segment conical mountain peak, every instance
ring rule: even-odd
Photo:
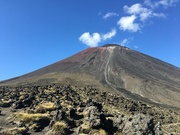
[[[135,100],[139,100],[144,101],[150,103],[158,104],[166,106],[172,106],[180,108],[179,100],[180,94],[180,69],[176,67],[157,59],[135,51],[128,51],[131,49],[115,44],[107,44],[100,47],[89,48],[70,57],[38,70],[22,76],[13,79],[0,82],[0,86],[9,85],[43,85],[57,83],[63,83],[61,84],[70,83],[76,85],[87,86],[91,85],[95,86],[99,88],[108,89],[114,90],[122,94],[127,97]]]
[[[112,46],[117,47],[115,46],[122,47],[120,45],[116,44],[106,44],[101,47],[114,47]]]

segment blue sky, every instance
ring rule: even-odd
[[[53,63],[63,59],[90,47],[100,46],[109,43],[117,43],[138,51],[149,55],[179,67],[180,67],[180,2],[177,0],[135,0],[131,1],[121,0],[76,0],[19,0],[0,0],[0,80],[3,80],[22,75]]]

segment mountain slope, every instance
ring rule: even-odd
[[[87,85],[93,85],[100,88],[104,89],[108,89],[115,90],[118,94],[122,94],[127,97],[132,99],[146,101],[144,102],[159,104],[163,106],[172,106],[180,108],[180,69],[176,67],[164,62],[146,55],[124,47],[116,45],[105,45],[105,46],[94,48],[90,48],[83,51],[68,58],[43,68],[28,74],[9,80],[4,81],[0,83],[1,86],[6,85],[34,85],[54,83],[73,83],[76,85],[86,86]]]

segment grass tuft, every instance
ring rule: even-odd
[[[66,133],[65,132],[67,129],[67,124],[63,121],[58,121],[53,125],[52,130],[53,131],[58,131],[62,133]]]
[[[50,119],[49,114],[43,114],[39,113],[33,114],[23,113],[19,112],[21,113],[14,113],[14,115],[15,119],[25,121],[27,123],[33,122],[31,123],[36,122],[41,119],[48,120]]]
[[[3,100],[3,98],[0,102],[0,107],[10,107],[12,102],[11,99],[7,100]]]
[[[24,127],[19,127],[21,128],[11,128],[5,129],[1,131],[0,130],[0,135],[18,135],[25,134],[27,131],[28,130]]]
[[[57,107],[54,103],[50,102],[47,102],[39,104],[36,108],[36,112],[39,113],[44,113],[48,111],[52,111],[56,109],[57,109]]]

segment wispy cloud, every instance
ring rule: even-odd
[[[152,16],[155,17],[166,18],[166,15],[163,13],[152,13]]]
[[[120,45],[125,46],[127,46],[132,39],[133,41],[133,38],[127,38],[123,39],[120,43]]]
[[[114,12],[108,12],[110,13],[106,13],[103,17],[103,19],[106,19],[114,16],[118,16],[120,15]]]
[[[173,6],[179,1],[177,0],[157,0],[152,2],[151,0],[145,0],[144,3],[146,5],[152,8],[159,8],[157,7],[162,6],[166,8],[172,6]]]
[[[126,5],[124,7],[124,11],[129,14],[134,14],[138,16],[139,16],[140,20],[140,21],[144,21],[151,17],[161,17],[165,18],[165,15],[162,13],[156,13],[150,8],[143,7],[140,3],[137,3],[129,7]]]
[[[138,3],[135,4],[130,7],[129,8],[126,4],[124,7],[124,11],[129,14],[132,14],[139,15],[141,21],[143,21],[150,17],[152,15],[152,11],[151,10],[144,7],[142,7],[142,5]]]
[[[139,47],[139,46],[134,45],[136,46],[132,46],[136,49],[140,48]]]
[[[130,7],[129,7],[126,5],[123,7],[124,11],[129,14],[139,14],[143,12],[147,12],[148,9],[143,7],[142,6],[141,4],[137,3],[135,4]]]
[[[126,31],[127,30],[132,32],[136,32],[140,29],[139,24],[135,23],[134,21],[135,21],[137,17],[134,15],[129,16],[121,17],[117,23],[120,29]]]
[[[128,42],[128,39],[125,39],[122,41],[121,42],[120,44],[123,46],[126,46]]]
[[[106,34],[93,33],[92,35],[88,32],[83,33],[79,38],[80,41],[84,44],[85,44],[90,47],[97,47],[100,42],[105,41],[109,39],[110,39],[116,35],[116,29],[112,29],[111,31],[106,33]]]
[[[112,29],[111,31],[103,35],[102,36],[102,40],[105,40],[110,39],[116,35],[116,29]]]

